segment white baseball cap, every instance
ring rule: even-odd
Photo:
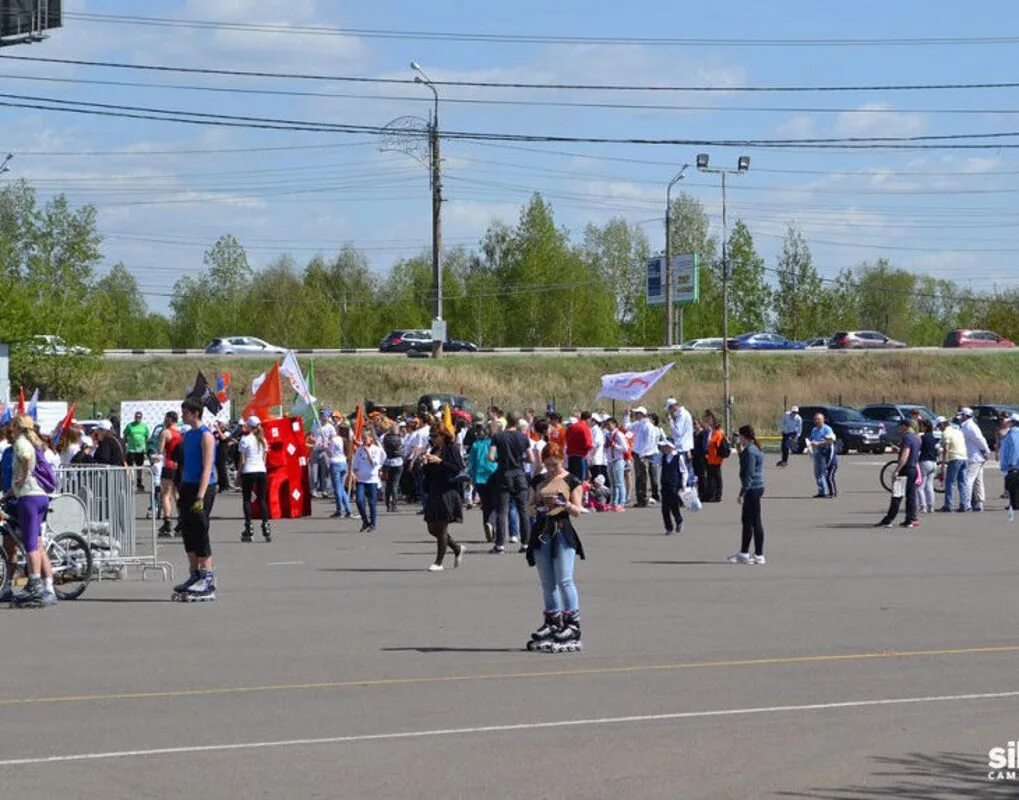
[[[568,425],[572,425],[577,423],[578,422],[578,418],[574,416],[572,416],[568,418],[567,423]]]
[[[101,420],[96,424],[95,428],[105,431],[112,431],[112,424],[107,420]]]
[[[647,415],[647,409],[641,405],[633,409],[633,414],[638,414]]]
[[[960,416],[967,417],[972,417],[974,412],[971,408],[967,407],[963,407],[958,412]]]
[[[260,418],[254,415],[247,417],[246,423],[248,427],[253,428],[258,427],[261,423]]]
[[[668,409],[674,405],[678,405],[678,399],[671,397],[665,401],[665,408]]]
[[[941,425],[947,423],[948,420],[943,416],[937,416],[935,420],[935,425]]]
[[[798,413],[800,408],[796,405],[794,405],[790,407],[790,412],[794,413]]]
[[[1019,413],[1014,413],[1010,415],[1009,420],[1013,423],[1019,423]]]

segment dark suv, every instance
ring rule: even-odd
[[[404,353],[412,349],[431,349],[431,332],[427,330],[407,329],[391,331],[380,343],[379,352],[391,352]]]
[[[1008,415],[1019,413],[1019,406],[1004,404],[984,404],[973,407],[974,417],[989,446],[995,450],[997,445],[997,435],[1002,426],[1001,419],[1002,415]]]
[[[900,426],[903,421],[911,418],[911,414],[914,409],[919,409],[921,416],[933,424],[937,416],[927,407],[919,404],[877,403],[866,405],[860,408],[860,413],[867,419],[884,424],[889,444],[898,445],[901,440],[901,433]],[[940,431],[935,431],[935,437],[940,439],[941,435]]]
[[[881,424],[864,418],[857,410],[848,407],[827,405],[820,406],[800,405],[799,411],[803,421],[803,432],[797,444],[797,452],[804,452],[806,440],[814,425],[813,418],[818,413],[823,414],[826,422],[833,430],[837,438],[838,453],[846,453],[850,451],[881,453],[886,447],[885,430]]]

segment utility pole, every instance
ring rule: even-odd
[[[671,192],[674,185],[684,177],[684,173],[689,165],[685,164],[667,186],[667,200],[665,220],[665,264],[663,269],[665,285],[664,334],[664,345],[670,347],[675,343],[674,334],[674,300],[671,245]]]
[[[437,327],[444,332],[444,326],[434,324],[443,320],[442,274],[440,261],[441,251],[441,215],[442,193],[440,143],[438,110],[439,98],[437,90],[434,84],[417,62],[411,62],[411,67],[416,73],[414,80],[428,87],[434,95],[434,105],[429,125],[430,178],[432,201],[432,268],[433,290],[433,330]],[[438,358],[442,356],[445,335],[433,339],[432,358]]]
[[[700,172],[721,174],[722,202],[722,226],[723,230],[722,249],[722,334],[723,338],[722,351],[724,423],[726,435],[732,436],[731,424],[730,365],[728,323],[730,269],[728,259],[727,236],[727,213],[726,180],[727,173],[741,175],[749,170],[750,158],[746,156],[739,156],[737,169],[709,168],[709,156],[705,152],[697,155],[697,167]]]

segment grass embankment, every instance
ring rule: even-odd
[[[673,357],[664,354],[591,356],[579,354],[555,357],[528,356],[486,357],[456,356],[437,361],[398,357],[340,357],[315,359],[316,394],[325,405],[350,411],[361,401],[413,403],[420,394],[433,391],[462,392],[481,408],[493,402],[510,409],[543,408],[552,398],[560,410],[595,407],[611,410],[611,401],[595,401],[602,373],[650,370],[674,359],[676,365],[640,403],[659,411],[666,397],[674,394],[692,410],[721,407],[721,357],[717,354],[684,354]],[[733,422],[754,424],[763,433],[774,431],[785,403],[842,402],[853,407],[881,400],[924,403],[943,413],[961,404],[1019,401],[1019,354],[906,353],[861,354],[828,353],[800,355],[732,354],[731,391],[735,401]],[[200,368],[211,381],[215,371],[230,371],[237,413],[248,399],[251,379],[272,364],[268,360],[197,357],[193,359],[159,359],[151,361],[107,361],[96,380],[95,396],[80,404],[104,409],[121,400],[180,396]],[[301,358],[305,370],[309,359]]]

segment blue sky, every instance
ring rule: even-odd
[[[98,206],[107,264],[123,261],[138,275],[152,309],[163,311],[175,278],[201,270],[202,252],[222,233],[236,234],[258,267],[289,251],[299,262],[349,241],[365,250],[377,271],[427,248],[431,232],[426,170],[403,153],[381,151],[378,142],[362,135],[242,130],[0,108],[0,149],[16,153],[9,176],[30,180],[45,198],[56,193]],[[3,49],[2,54],[253,70],[294,71],[354,76],[411,77],[408,62],[416,59],[435,80],[475,79],[496,81],[734,86],[997,82],[1019,80],[1019,44],[803,47],[480,43],[104,24],[71,18],[44,43]],[[772,268],[787,221],[801,225],[823,274],[885,255],[899,266],[985,288],[1019,283],[1014,235],[1019,150],[818,151],[749,149],[751,172],[730,184],[730,218],[748,221],[760,251]],[[987,1],[971,14],[948,2],[731,2],[708,4],[633,2],[626,4],[320,2],[316,0],[191,0],[143,4],[121,0],[64,0],[67,11],[218,21],[396,30],[581,36],[788,39],[990,37],[1017,30],[1017,4]],[[554,92],[443,87],[442,126],[450,130],[548,134],[730,139],[927,135],[1019,131],[1019,90],[804,93],[795,94]],[[665,184],[679,165],[694,160],[698,147],[566,144],[512,146],[457,141],[444,144],[446,244],[473,246],[494,217],[512,223],[530,191],[546,193],[560,221],[579,239],[585,224],[620,216],[643,225],[654,248],[661,248]],[[210,112],[377,125],[405,115],[427,116],[431,96],[423,88],[161,74],[0,59],[0,79],[6,93]],[[454,100],[498,99],[672,105],[669,110],[458,104]],[[172,88],[168,84],[385,96],[381,99],[230,94]],[[692,172],[680,187],[702,200],[716,228],[721,225],[718,180]],[[36,77],[146,83],[138,87],[31,80]],[[734,166],[741,149],[711,148],[712,163]],[[260,147],[296,148],[263,152],[190,152]],[[114,155],[60,155],[100,150]]]

